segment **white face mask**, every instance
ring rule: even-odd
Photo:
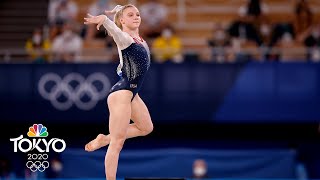
[[[167,29],[165,29],[164,31],[163,29],[162,36],[166,38],[170,38],[172,35],[172,34],[171,30]]]
[[[56,161],[54,162],[53,162],[51,166],[52,166],[53,171],[58,172],[60,172],[62,169],[63,168],[62,163]]]
[[[226,36],[225,32],[222,30],[220,30],[216,32],[215,35],[216,40],[224,40]]]
[[[37,45],[39,45],[41,42],[41,35],[37,34],[33,36],[32,39],[33,43]]]
[[[193,170],[194,175],[198,177],[202,177],[202,176],[206,175],[207,171],[207,169],[202,167],[195,167]]]
[[[320,60],[320,51],[316,49],[312,51],[311,59],[315,62],[319,62]]]
[[[293,40],[293,38],[291,34],[289,33],[285,33],[282,38],[282,41],[286,43],[291,43]]]
[[[63,33],[65,37],[71,37],[72,33],[72,31],[71,30],[67,30]]]
[[[312,36],[315,38],[319,38],[320,34],[320,33],[318,29],[314,29],[312,32]]]
[[[263,24],[260,29],[260,32],[264,35],[266,36],[270,34],[270,27],[268,25],[264,24]]]

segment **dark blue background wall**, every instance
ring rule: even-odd
[[[319,89],[320,79],[320,64],[296,63],[285,64],[277,63],[249,63],[246,64],[153,64],[147,77],[140,95],[144,100],[149,108],[154,121],[164,123],[184,121],[191,122],[195,120],[200,121],[225,122],[313,122],[320,119],[320,93]],[[100,100],[91,110],[81,110],[74,104],[69,108],[62,111],[55,108],[49,100],[45,99],[39,94],[38,87],[40,78],[49,72],[54,73],[64,80],[69,73],[79,73],[85,80],[90,75],[96,72],[100,72],[106,75],[112,85],[119,79],[115,72],[117,64],[24,64],[5,64],[0,66],[0,119],[10,121],[25,121],[45,120],[49,122],[70,121],[84,122],[88,121],[103,122],[109,117],[105,99]],[[77,94],[85,102],[91,100],[84,94]],[[75,92],[78,82],[70,83],[71,90]],[[53,90],[54,84],[47,83],[47,91]],[[57,99],[62,102],[67,100],[63,93]],[[96,83],[97,90],[101,89],[101,83]]]

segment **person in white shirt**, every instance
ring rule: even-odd
[[[52,49],[53,57],[54,61],[62,62],[73,63],[78,61],[81,54],[82,49],[83,45],[83,41],[79,35],[73,32],[72,28],[72,24],[66,23],[63,27],[63,33],[54,38],[52,45]]]
[[[144,18],[144,22],[141,27],[141,30],[143,34],[146,38],[148,38],[152,39],[160,36],[163,30],[168,24],[168,20],[167,22],[169,12],[167,7],[159,1],[157,0],[150,0],[140,6],[141,13],[141,17]]]
[[[50,30],[50,39],[54,39],[57,35],[59,35],[62,30],[64,24],[68,22],[76,22],[76,20],[78,13],[78,7],[76,3],[72,0],[50,0],[48,8],[48,19]]]
[[[114,7],[112,3],[107,0],[96,0],[90,5],[88,9],[88,13],[92,15],[98,15],[104,13],[104,12],[106,9],[110,9],[110,7]],[[106,39],[104,30],[102,29],[99,31],[97,31],[94,25],[89,25],[91,26],[86,26],[85,31],[86,29],[85,36],[86,40],[90,40],[89,41],[95,38],[97,38]],[[109,39],[107,40],[113,41],[111,37],[106,37]]]
[[[102,15],[95,16],[88,14],[89,18],[84,18],[86,24],[97,24],[97,30],[102,25],[105,27],[111,37],[112,36],[118,48],[120,63],[117,69],[117,73],[120,77],[120,79],[111,89],[107,99],[110,114],[109,121],[109,135],[100,134],[85,146],[85,151],[93,151],[109,144],[105,160],[105,164],[106,178],[109,180],[116,180],[116,175],[119,157],[120,152],[126,139],[139,136],[144,136],[152,132],[153,126],[149,112],[145,104],[139,96],[138,93],[141,88],[145,77],[150,66],[150,53],[146,41],[139,36],[139,28],[141,21],[139,10],[134,5],[128,4],[129,5],[122,6],[118,5],[111,11],[106,11],[107,15],[115,14],[113,23],[106,15]],[[130,124],[131,119],[134,123]]]
[[[52,24],[63,24],[63,23],[76,20],[76,18],[78,14],[78,7],[76,3],[71,0],[51,0],[49,4],[48,11],[48,15],[49,23]]]

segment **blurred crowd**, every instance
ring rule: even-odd
[[[52,0],[49,2],[48,13],[48,24],[41,28],[35,28],[33,34],[27,41],[25,47],[32,61],[38,63],[76,63],[81,61],[81,55],[84,49],[84,43],[99,40],[105,42],[104,50],[110,52],[107,54],[113,54],[108,58],[117,60],[117,53],[116,46],[111,37],[107,35],[103,27],[98,32],[94,25],[83,25],[81,21],[79,21],[79,8],[76,2],[72,0]],[[178,62],[182,60],[181,49],[181,43],[179,38],[173,34],[174,32],[172,26],[168,25],[167,18],[168,11],[167,7],[156,0],[154,0],[143,4],[139,7],[142,17],[153,17],[151,18],[143,18],[143,24],[141,27],[141,36],[150,42],[149,46],[159,49],[154,55],[156,61],[163,62],[169,59],[172,59]],[[116,4],[110,0],[96,0],[88,6],[87,12],[94,15],[104,14],[104,10],[109,10],[114,8]],[[111,15],[109,18],[114,19]]]
[[[268,4],[263,3],[262,0],[249,0],[247,5],[240,7],[238,11],[238,18],[233,21],[230,26],[224,29],[218,24],[214,29],[213,37],[207,43],[213,48],[217,48],[212,51],[212,59],[216,61],[243,61],[243,60],[255,58],[254,53],[241,51],[241,48],[246,47],[250,47],[253,49],[261,49],[261,53],[258,59],[272,61],[293,61],[297,60],[318,62],[320,59],[319,52],[320,22],[316,20],[307,0],[297,0],[294,7],[292,7],[294,15],[292,20],[288,17],[287,21],[272,23],[271,18],[269,15],[269,9]]]
[[[247,3],[242,5],[238,9],[237,17],[230,23],[225,23],[212,22],[213,26],[208,28],[212,29],[211,37],[207,37],[206,48],[210,50],[210,57],[206,60],[202,60],[198,58],[199,54],[195,51],[193,58],[201,61],[223,63],[241,62],[250,60],[269,61],[309,61],[316,62],[320,61],[320,22],[315,17],[308,0],[295,0],[294,7],[289,7],[294,15],[292,19],[289,18],[282,22],[274,21],[269,13],[270,9],[269,5],[261,0],[248,0]],[[103,27],[98,32],[94,26],[83,25],[82,19],[78,5],[75,0],[50,0],[48,10],[48,23],[42,27],[35,28],[33,34],[26,42],[25,47],[32,62],[39,63],[66,63],[89,62],[93,60],[81,58],[86,49],[95,50],[99,49],[107,53],[101,55],[104,62],[113,62],[118,60],[116,47],[111,37],[107,35]],[[169,14],[170,8],[160,0],[148,0],[138,5],[141,14],[142,20],[140,31],[141,36],[146,40],[151,48],[152,56],[152,61],[158,63],[181,63],[187,60],[190,54],[185,52],[183,40],[176,28],[178,23],[170,21]],[[91,14],[96,15],[103,14],[105,10],[110,10],[117,4],[112,0],[95,0],[91,5],[90,3],[85,11]],[[103,42],[103,47],[96,47],[93,42]]]

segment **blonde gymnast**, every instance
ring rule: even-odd
[[[139,136],[144,136],[152,132],[153,126],[149,112],[145,104],[139,96],[138,92],[141,88],[145,77],[150,66],[150,52],[147,43],[139,35],[139,27],[141,23],[141,19],[139,11],[134,5],[129,4],[124,6],[117,5],[112,11],[106,11],[106,15],[104,15],[95,16],[88,14],[88,17],[84,18],[84,24],[96,24],[98,31],[102,24],[117,44],[120,61],[117,72],[120,77],[120,79],[111,89],[107,99],[110,114],[109,121],[109,135],[100,134],[93,140],[86,144],[85,149],[87,151],[93,151],[109,144],[105,159],[105,171],[107,180],[116,180],[116,174],[118,165],[119,155],[120,152],[126,139]],[[110,20],[107,15],[114,14],[114,21]],[[130,124],[130,118],[134,123]]]

